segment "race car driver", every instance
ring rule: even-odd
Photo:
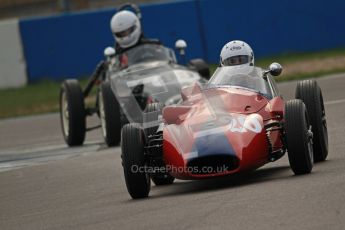
[[[220,55],[220,66],[240,66],[245,65],[254,66],[254,55],[253,51],[250,46],[246,43],[242,41],[236,40],[227,43],[222,49]]]
[[[116,54],[119,58],[121,67],[125,67],[128,61],[126,55],[123,55],[125,52],[134,47],[144,44],[160,44],[159,40],[153,39],[146,39],[143,34],[141,24],[139,18],[132,12],[127,10],[123,10],[116,13],[112,18],[110,24],[112,32],[116,42],[115,48],[116,50]]]
[[[253,51],[250,46],[246,43],[238,40],[234,40],[229,42],[222,48],[220,56],[220,62],[219,67],[223,67],[246,68],[248,66],[254,66],[254,55]],[[259,79],[254,78],[246,75],[239,75],[237,76],[233,76],[229,79],[226,79],[226,84],[239,86],[247,88],[255,89],[259,88],[260,83]]]

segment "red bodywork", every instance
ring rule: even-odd
[[[271,122],[278,121],[282,119],[284,112],[284,100],[280,97],[276,97],[270,100],[262,95],[248,90],[227,87],[223,87],[201,90],[198,84],[182,90],[183,103],[179,105],[165,107],[163,110],[163,117],[166,122],[163,132],[163,156],[167,167],[171,169],[170,174],[175,177],[181,179],[195,179],[226,175],[249,169],[255,169],[269,162],[269,152],[283,148],[280,131],[275,131],[267,132],[265,127]],[[219,166],[229,166],[227,170],[202,172],[191,170],[193,166],[200,168],[211,165],[215,168]]]

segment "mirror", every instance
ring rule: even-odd
[[[283,69],[282,66],[278,63],[275,62],[273,63],[269,66],[269,73],[273,76],[279,76],[282,72]]]
[[[181,40],[177,40],[175,44],[175,48],[178,50],[179,50],[180,55],[185,55],[185,49],[187,48],[187,44],[184,40],[180,39]]]
[[[116,53],[115,49],[112,47],[108,47],[104,49],[104,56],[108,58],[113,57]]]

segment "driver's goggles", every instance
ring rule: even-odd
[[[230,57],[222,61],[222,64],[225,66],[230,66],[239,65],[247,63],[249,63],[249,56],[245,55],[240,55],[236,56]]]
[[[133,26],[126,30],[120,32],[116,32],[115,35],[116,37],[121,38],[125,37],[131,34],[136,29],[136,25]]]

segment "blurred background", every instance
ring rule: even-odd
[[[341,16],[345,10],[345,0],[280,0],[244,1],[222,0],[183,0],[175,1],[153,0],[132,0],[131,3],[139,4],[143,17],[142,21],[144,32],[147,37],[160,39],[164,45],[173,48],[177,39],[185,39],[188,45],[186,52],[187,59],[202,58],[209,62],[213,71],[216,67],[222,46],[230,40],[243,40],[250,44],[254,51],[257,65],[265,68],[274,60],[284,65],[284,73],[277,81],[320,76],[331,73],[345,72],[345,23]],[[117,0],[113,1],[107,0],[0,0],[0,118],[57,111],[59,87],[60,82],[67,78],[78,78],[85,83],[97,64],[103,57],[103,51],[105,47],[114,45],[114,40],[110,31],[110,20],[116,11],[116,7],[128,1]]]

